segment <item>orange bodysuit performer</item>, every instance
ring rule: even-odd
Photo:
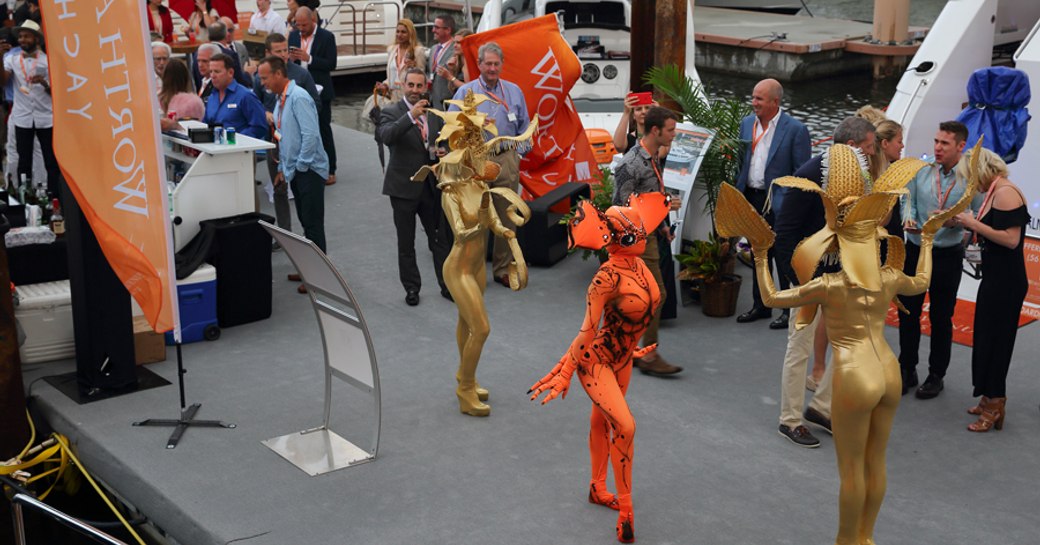
[[[661,296],[657,283],[640,257],[645,248],[646,239],[668,214],[670,198],[662,193],[647,193],[633,196],[626,207],[613,206],[602,214],[588,201],[582,201],[570,223],[570,246],[597,250],[606,247],[610,257],[599,269],[587,291],[586,314],[580,331],[567,352],[550,372],[530,388],[532,401],[547,390],[542,405],[559,396],[566,397],[573,372],[577,369],[581,384],[593,402],[589,441],[592,472],[588,500],[620,511],[616,529],[619,542],[634,542],[633,515],[631,492],[632,460],[635,423],[624,397],[631,378],[633,357],[654,349],[653,345],[636,352],[638,342],[661,301]],[[610,494],[605,487],[608,459],[613,465],[617,496]]]

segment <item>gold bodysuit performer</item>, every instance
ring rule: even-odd
[[[514,259],[509,268],[510,287],[514,290],[524,289],[527,282],[527,267],[514,232],[504,227],[492,203],[493,194],[508,201],[507,215],[519,227],[529,219],[530,209],[517,194],[506,188],[489,188],[487,182],[497,177],[500,166],[487,159],[489,153],[528,145],[537,126],[536,119],[532,119],[528,130],[516,137],[494,137],[484,142],[484,131],[497,135],[497,131],[486,115],[475,110],[487,97],[469,92],[462,101],[446,101],[460,107],[461,111],[454,112],[428,111],[446,120],[437,142],[447,140],[452,150],[433,167],[423,166],[412,180],[423,181],[430,172],[437,177],[442,193],[442,206],[454,235],[453,246],[443,265],[443,279],[458,308],[459,316],[456,335],[460,356],[460,363],[456,376],[460,412],[474,416],[489,416],[488,390],[478,386],[475,373],[490,327],[483,299],[487,281],[485,261],[488,229],[507,240]]]
[[[791,262],[802,285],[777,292],[765,257],[775,238],[768,226],[734,187],[723,183],[718,202],[715,227],[723,237],[747,236],[756,256],[756,269],[763,301],[770,307],[783,308],[801,307],[796,328],[810,323],[818,305],[822,305],[827,332],[834,355],[832,422],[840,479],[838,545],[873,545],[873,529],[886,489],[885,454],[895,412],[901,397],[901,377],[897,359],[884,337],[885,317],[894,296],[920,294],[927,288],[931,274],[931,247],[936,230],[970,203],[973,185],[953,208],[934,214],[922,229],[922,247],[915,277],[906,276],[901,270],[905,252],[901,239],[890,237],[880,228],[903,188],[924,163],[915,159],[904,159],[894,164],[871,186],[871,181],[858,165],[854,150],[838,144],[830,148],[830,185],[819,186],[809,180],[787,177],[773,181],[781,185],[819,193],[824,203],[827,226],[800,243]],[[837,243],[843,270],[811,279],[820,257]],[[888,239],[888,258],[883,267],[880,262],[880,239]],[[853,170],[853,176],[841,175]]]

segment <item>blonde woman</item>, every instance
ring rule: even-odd
[[[462,51],[461,44],[462,40],[467,36],[473,34],[473,31],[466,29],[460,29],[454,36],[454,55],[452,59],[448,61],[447,68],[453,74],[453,78],[451,79],[449,84],[453,91],[459,89],[467,82],[466,77],[466,67],[465,58]]]
[[[384,92],[389,91],[392,101],[396,102],[403,97],[403,76],[409,68],[426,67],[426,48],[419,42],[414,25],[409,19],[400,19],[397,24],[395,34],[395,43],[388,48],[387,79],[380,85]]]
[[[979,403],[968,410],[969,414],[978,416],[978,420],[967,427],[971,432],[988,432],[991,428],[1002,429],[1005,415],[1007,375],[1015,343],[1021,309],[1028,287],[1023,250],[1025,227],[1030,218],[1023,193],[1007,178],[1008,172],[1005,162],[992,151],[980,148],[978,164],[975,168],[979,181],[978,191],[986,196],[977,218],[968,210],[956,216],[954,222],[974,232],[976,243],[981,245],[981,263],[982,279],[977,292],[974,326],[974,344],[972,352],[972,379],[975,396],[981,396]],[[966,154],[958,163],[958,175],[969,177],[969,158]]]

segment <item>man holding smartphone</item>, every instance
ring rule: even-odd
[[[428,120],[429,95],[425,93],[427,81],[425,72],[418,68],[408,68],[404,78],[404,96],[402,100],[383,108],[377,132],[381,141],[389,147],[390,153],[382,192],[390,198],[398,244],[398,263],[400,280],[406,292],[405,303],[410,306],[418,306],[421,281],[415,253],[415,217],[419,217],[425,231],[429,248],[433,256],[434,267],[441,295],[450,300],[451,296],[443,280],[442,268],[451,246],[447,238],[447,226],[441,206],[441,191],[436,188],[436,180],[430,175],[421,183],[412,182],[411,178],[421,167],[434,163],[427,144],[430,138]]]
[[[52,195],[59,196],[59,168],[53,151],[53,108],[48,70],[48,57],[39,47],[43,37],[39,25],[31,19],[25,21],[17,30],[18,41],[21,48],[21,53],[4,57],[3,85],[13,78],[14,98],[11,116],[15,129],[15,137],[18,156],[17,174],[30,182],[32,177],[35,139],[39,141],[47,173],[47,192]]]
[[[329,172],[326,185],[335,184],[337,163],[335,146],[331,124],[331,103],[335,96],[331,72],[336,68],[337,60],[336,42],[333,33],[318,27],[317,15],[310,8],[301,6],[296,11],[295,17],[296,29],[290,32],[288,37],[290,61],[307,69],[311,74],[320,93],[320,100],[318,106],[319,126],[323,147],[329,162]]]

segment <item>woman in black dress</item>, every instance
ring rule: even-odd
[[[974,325],[974,345],[972,355],[972,378],[975,396],[981,396],[979,404],[968,409],[969,414],[978,415],[978,420],[967,427],[972,432],[986,432],[993,428],[1002,429],[1005,415],[1007,375],[1016,338],[1020,313],[1028,286],[1023,252],[1024,226],[1030,221],[1025,199],[1019,189],[1007,177],[1008,171],[1005,162],[991,150],[981,149],[977,172],[971,173],[979,178],[979,191],[987,193],[977,219],[968,211],[955,216],[954,221],[975,233],[974,239],[982,247],[981,262],[982,279],[977,294]],[[958,165],[960,175],[969,175],[967,154]]]

